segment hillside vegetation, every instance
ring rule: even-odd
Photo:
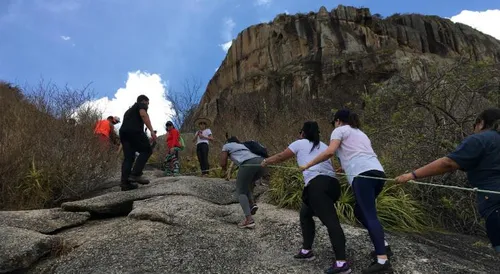
[[[93,134],[94,125],[101,114],[92,108],[83,109],[79,107],[91,98],[90,93],[85,90],[79,90],[61,89],[52,85],[41,85],[35,89],[24,91],[7,83],[0,83],[0,155],[0,209],[28,209],[54,207],[64,201],[80,198],[97,188],[116,171],[116,153],[102,150]],[[78,121],[71,119],[77,109]]]

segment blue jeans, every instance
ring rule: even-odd
[[[356,201],[355,212],[356,217],[363,225],[367,229],[377,255],[386,255],[386,248],[384,242],[384,230],[377,216],[376,203],[376,199],[384,187],[385,180],[371,179],[359,177],[355,177],[352,185]],[[360,174],[365,176],[386,178],[384,172],[375,170],[371,170]]]
[[[497,209],[487,217],[485,225],[486,227],[488,237],[492,245],[492,246],[496,251],[496,252],[500,253],[500,209]]]

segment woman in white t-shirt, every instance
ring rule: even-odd
[[[211,130],[208,128],[210,125],[210,120],[205,118],[200,118],[195,121],[199,125],[199,129],[196,133],[193,139],[193,142],[196,142],[196,146],[197,156],[202,174],[202,176],[207,176],[210,170],[208,157],[209,153],[209,141],[212,141],[213,139]]]
[[[315,223],[312,216],[317,216],[327,228],[332,246],[335,253],[336,261],[325,273],[350,273],[351,269],[346,261],[346,257],[345,236],[338,218],[335,207],[335,203],[340,196],[341,191],[339,182],[335,177],[335,172],[331,160],[326,159],[312,168],[303,171],[304,182],[305,184],[302,195],[302,206],[300,212],[300,222],[302,230],[303,242],[302,249],[293,257],[297,259],[308,260],[313,259],[314,255],[312,249],[315,233]],[[327,149],[327,145],[320,141],[318,122],[308,121],[302,127],[300,139],[292,143],[282,152],[264,160],[261,165],[264,166],[275,163],[281,162],[296,156],[298,165],[304,165]]]
[[[307,170],[314,167],[319,163],[334,156],[336,152],[342,167],[347,174],[348,181],[352,186],[356,201],[355,213],[358,219],[368,231],[375,249],[371,256],[377,259],[362,273],[386,273],[392,271],[392,267],[387,257],[392,255],[387,243],[384,238],[384,230],[377,216],[376,203],[376,199],[384,187],[385,181],[385,175],[384,170],[371,146],[371,142],[365,133],[360,130],[360,122],[358,116],[348,110],[340,110],[335,113],[331,124],[335,127],[331,135],[329,148],[308,163],[301,166],[301,170]],[[373,177],[377,177],[382,179],[372,179],[360,177],[355,177],[358,175]]]

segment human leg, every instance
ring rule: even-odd
[[[392,273],[392,267],[388,260],[384,237],[384,233],[383,228],[378,218],[376,208],[376,195],[378,195],[383,187],[385,181],[376,179],[357,177],[354,180],[352,185],[357,204],[362,215],[363,220],[375,249],[375,251],[378,259],[367,268],[363,270],[363,273]],[[360,174],[365,176],[382,177],[374,175],[379,173],[368,172]]]
[[[141,132],[142,133],[134,134],[134,138],[132,144],[134,146],[135,150],[139,152],[139,154],[136,160],[130,176],[129,180],[137,182],[141,184],[148,184],[149,180],[142,178],[143,170],[149,158],[152,154],[151,146],[146,134]]]
[[[207,143],[202,143],[201,146],[202,165],[202,174],[204,175],[208,175],[209,173],[209,168],[210,170],[208,158],[209,152],[209,147]]]
[[[337,261],[346,261],[346,244],[345,235],[339,221],[335,207],[335,203],[340,196],[340,186],[338,180],[332,177],[326,176],[318,176],[310,181],[309,190],[309,203],[315,214],[327,228],[331,244]]]
[[[202,152],[201,143],[200,143],[198,144],[197,144],[196,148],[197,158],[199,163],[200,169],[202,172],[203,175],[204,165],[203,160],[203,156]]]
[[[497,209],[486,218],[486,220],[485,225],[488,237],[493,248],[497,253],[500,257],[500,209]]]
[[[120,139],[122,146],[124,157],[122,164],[121,175],[121,186],[122,190],[128,190],[132,189],[137,188],[137,185],[132,184],[128,181],[131,173],[131,170],[135,160],[135,152],[131,144],[127,135],[125,134],[120,134]]]

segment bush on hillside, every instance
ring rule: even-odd
[[[0,152],[2,156],[0,160],[0,209],[28,209],[52,207],[66,200],[78,198],[94,190],[116,172],[116,151],[103,151],[93,133],[95,123],[100,114],[91,108],[78,108],[91,99],[89,93],[85,90],[59,89],[52,85],[41,86],[27,94],[18,88],[6,83],[0,83],[0,96],[2,107],[0,111]],[[72,119],[72,115],[78,109],[78,121]]]
[[[486,62],[479,63],[464,59],[460,59],[455,63],[445,66],[433,66],[423,69],[422,64],[408,64],[409,70],[383,84],[374,87],[377,92],[363,95],[364,109],[362,117],[366,126],[365,131],[370,137],[375,148],[383,162],[388,174],[397,175],[421,166],[448,154],[468,135],[472,133],[472,125],[477,115],[486,108],[500,105],[499,78],[500,64]],[[481,224],[475,206],[475,196],[472,192],[436,187],[410,185],[404,188],[426,208],[430,209],[429,214],[436,225],[454,231],[470,234],[484,234],[484,229]],[[425,179],[426,182],[467,187],[467,179],[464,172],[453,173]],[[419,73],[428,75],[419,81],[410,81],[410,76]]]
[[[386,183],[385,187],[376,200],[379,219],[385,229],[395,231],[422,231],[429,227],[429,221],[420,205],[400,186],[389,183]],[[271,177],[269,193],[272,200],[277,206],[292,209],[299,209],[302,203],[303,177],[296,167],[296,163],[289,161],[281,168],[273,168]],[[340,177],[341,187],[341,195],[335,206],[340,220],[344,223],[353,224],[359,224],[354,214],[355,202],[351,187],[344,178]]]

